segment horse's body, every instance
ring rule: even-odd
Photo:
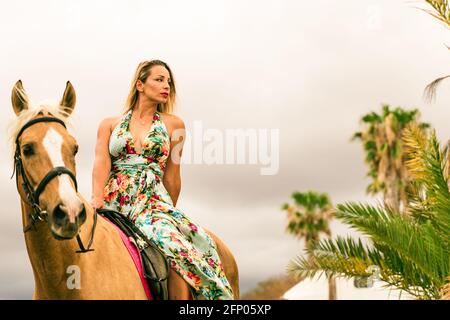
[[[40,207],[46,214],[47,223],[40,221],[32,224],[33,209],[24,189],[22,175],[17,172],[17,187],[21,198],[22,218],[24,227],[35,225],[29,232],[25,232],[25,240],[28,253],[33,270],[35,282],[34,299],[147,299],[143,286],[134,263],[117,231],[109,222],[98,216],[92,246],[93,251],[77,253],[80,244],[73,238],[78,235],[83,243],[88,243],[91,238],[94,224],[94,212],[92,207],[76,190],[76,181],[72,183],[64,173],[52,179],[37,198]],[[39,123],[27,128],[17,145],[23,160],[24,173],[34,189],[50,170],[62,165],[75,173],[74,153],[70,151],[76,147],[76,141],[72,138],[64,127],[57,123]],[[211,231],[207,231],[216,243],[225,273],[234,291],[235,300],[239,298],[238,274],[236,262],[228,247]],[[20,81],[14,86],[12,98],[14,110],[19,117],[22,112],[28,110],[28,100]],[[68,82],[60,107],[67,114],[71,113],[75,104],[75,93],[72,86]],[[49,115],[56,118],[58,110],[50,110],[43,108],[32,115],[31,119]],[[53,143],[59,144],[59,150],[53,149]]]

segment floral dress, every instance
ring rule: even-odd
[[[170,137],[158,111],[154,113],[152,126],[142,144],[142,152],[137,154],[129,127],[132,111],[131,109],[122,119],[112,132],[109,144],[109,150],[112,162],[112,166],[107,185],[104,190],[104,203],[106,208],[117,211],[126,216],[132,221],[163,251],[171,266],[188,284],[192,295],[194,299],[233,299],[233,294],[231,286],[225,276],[217,251],[216,245],[209,235],[202,228],[174,206],[170,196],[162,183],[164,172],[169,155],[170,145]]]

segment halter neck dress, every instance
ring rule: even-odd
[[[141,153],[137,153],[129,126],[132,114],[132,109],[122,117],[110,136],[109,149],[112,164],[108,182],[104,189],[104,201],[105,207],[119,212],[127,217],[137,225],[144,234],[164,252],[170,266],[174,270],[188,283],[193,299],[224,300],[233,298],[232,289],[224,274],[223,267],[217,252],[216,244],[202,228],[174,206],[170,196],[162,183],[170,149],[170,137],[158,111],[154,112],[152,125],[142,144]]]

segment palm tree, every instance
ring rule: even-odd
[[[317,273],[346,277],[367,277],[371,275],[369,271],[370,267],[377,266],[380,271],[380,279],[386,282],[388,286],[399,288],[421,299],[449,298],[450,268],[450,194],[448,184],[449,177],[448,166],[450,155],[447,146],[441,150],[434,131],[430,136],[425,135],[417,124],[411,123],[405,131],[403,138],[409,159],[406,163],[411,173],[414,188],[409,205],[410,215],[400,215],[387,206],[375,206],[356,203],[341,204],[337,206],[336,216],[351,226],[369,237],[370,243],[366,245],[359,239],[338,237],[334,240],[323,240],[308,249],[311,259],[298,258],[291,261],[288,271],[297,277],[312,277]]]
[[[300,192],[295,192],[291,195],[295,203],[293,204],[284,203],[281,209],[287,211],[288,221],[286,232],[291,234],[300,239],[305,239],[305,243],[306,247],[312,246],[316,242],[320,240],[320,236],[322,233],[331,238],[331,231],[329,227],[329,222],[332,217],[332,206],[329,197],[326,193],[319,193],[311,191],[302,193]],[[329,287],[329,300],[336,300],[336,285],[334,277],[328,277]]]
[[[366,155],[365,161],[369,167],[368,176],[372,178],[372,181],[367,188],[366,192],[372,194],[383,193],[385,203],[397,212],[401,212],[407,202],[407,190],[409,179],[409,175],[404,164],[405,158],[403,147],[401,139],[402,132],[408,123],[417,122],[419,118],[419,112],[417,109],[411,110],[404,110],[399,107],[391,110],[389,105],[383,105],[381,115],[374,112],[364,115],[361,120],[364,126],[364,131],[356,132],[352,138],[352,141],[358,139],[362,142]],[[430,126],[426,123],[420,123],[420,127],[424,130]]]

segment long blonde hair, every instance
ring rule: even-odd
[[[160,60],[153,60],[149,61],[144,61],[139,64],[136,70],[135,74],[131,83],[130,91],[126,101],[124,114],[131,110],[136,106],[138,99],[139,93],[136,87],[137,81],[139,80],[144,83],[147,79],[151,72],[151,68],[156,65],[164,66],[168,71],[171,79],[169,96],[167,102],[162,104],[160,102],[157,106],[157,111],[161,112],[172,113],[174,108],[176,97],[176,92],[175,81],[171,70],[168,65],[164,62]]]

